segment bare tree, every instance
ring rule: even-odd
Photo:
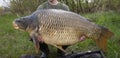
[[[120,9],[120,0],[57,0],[60,1],[62,3],[64,3],[68,5],[71,11],[78,13],[83,13],[94,12],[101,11],[112,10],[116,10]],[[11,0],[10,4],[11,2],[10,9],[11,7],[11,12],[15,14],[24,15],[28,14],[34,11],[35,11],[38,6],[39,5],[46,1],[47,0]]]

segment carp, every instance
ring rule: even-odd
[[[107,49],[107,39],[112,37],[113,35],[113,34],[109,29],[98,25],[90,21],[86,18],[73,12],[61,10],[51,9],[46,9],[42,10],[38,10],[34,12],[30,15],[24,17],[18,18],[13,21],[13,25],[15,29],[18,29],[23,30],[29,33],[32,38],[36,48],[37,49],[39,48],[39,44],[37,43],[41,42],[45,42],[44,43],[52,45],[56,47],[65,52],[65,50],[61,47],[65,45],[70,45],[74,44],[78,42],[80,42],[86,38],[90,38],[95,41],[96,44],[104,51],[108,50]]]

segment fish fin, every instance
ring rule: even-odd
[[[39,53],[39,47],[40,49],[39,42],[37,39],[38,38],[33,38],[32,37],[33,41],[35,47],[36,53]]]
[[[53,45],[56,47],[61,50],[61,51],[66,52],[62,47],[62,46],[57,45]]]
[[[102,48],[102,51],[107,52],[107,39],[105,38],[100,40],[96,39],[94,40],[98,47],[100,47],[101,50]]]
[[[107,42],[108,38],[111,38],[114,34],[106,28],[102,27],[102,32],[99,39],[94,39],[94,40],[99,47],[105,52],[107,52]]]

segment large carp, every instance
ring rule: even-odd
[[[62,49],[62,46],[65,45],[71,45],[81,41],[81,37],[83,37],[82,39],[86,38],[90,38],[94,40],[99,47],[104,51],[106,51],[107,45],[107,39],[111,37],[114,34],[106,28],[98,25],[90,21],[84,17],[81,16],[73,12],[61,10],[49,9],[45,9],[47,10],[38,10],[31,14],[31,15],[19,18],[13,21],[13,24],[16,29],[20,29],[28,32],[33,39],[33,40],[34,43],[37,49],[39,46],[38,42],[44,42],[44,43],[52,45],[62,50],[62,51],[66,51]]]

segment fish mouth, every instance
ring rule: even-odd
[[[13,26],[15,29],[19,29],[19,26],[14,22],[13,21]]]

